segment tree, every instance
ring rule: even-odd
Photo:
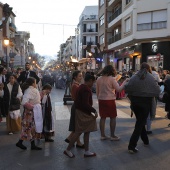
[[[6,23],[7,23],[8,19],[10,16],[12,12],[12,9],[14,8],[9,7],[9,5],[7,3],[3,5],[3,12],[5,19],[5,21],[4,19],[1,25],[0,24],[0,28],[1,30]]]

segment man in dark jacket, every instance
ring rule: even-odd
[[[32,77],[36,79],[36,83],[38,83],[40,79],[39,78],[36,74],[35,72],[30,70],[30,63],[27,62],[25,65],[25,71],[21,72],[21,73],[17,80],[19,84],[20,83],[22,82],[22,85],[26,80],[27,78]]]

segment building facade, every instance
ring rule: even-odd
[[[29,53],[29,43],[30,33],[25,31],[18,31],[15,35],[16,48],[18,51],[18,52],[14,59],[14,66],[19,66],[24,67],[26,61],[28,61],[30,56]]]
[[[83,58],[87,58],[88,57],[87,46],[89,46],[92,53],[96,52],[95,51],[95,48],[98,42],[98,6],[86,6],[81,14],[79,18],[79,22],[76,29],[76,55],[79,61],[80,60]]]
[[[104,0],[99,0],[99,22],[102,22],[102,18],[104,18],[104,22],[106,22],[103,26],[99,27],[99,41],[103,42],[103,46],[108,50],[113,50],[114,52],[111,57],[108,57],[108,59],[114,61],[118,70],[131,70],[129,69],[138,70],[142,62],[148,62],[151,66],[155,66],[157,69],[161,66],[164,69],[170,69],[170,57],[169,59],[170,51],[170,22],[169,18],[170,14],[170,0],[147,0],[149,1],[141,0],[112,0],[108,1]],[[102,30],[104,34],[102,38]],[[105,29],[108,32],[104,32]]]

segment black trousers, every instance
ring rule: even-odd
[[[149,141],[145,127],[147,119],[148,116],[150,111],[151,105],[151,103],[150,102],[146,103],[140,102],[133,102],[135,103],[131,102],[134,113],[136,117],[136,121],[135,128],[130,139],[130,140],[129,144],[128,149],[135,149],[135,148],[137,145],[137,143],[139,139],[140,136],[144,144],[149,144]]]

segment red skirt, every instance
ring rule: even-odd
[[[115,118],[117,116],[117,112],[116,107],[115,100],[99,100],[99,113],[101,118],[107,118],[105,117]]]

